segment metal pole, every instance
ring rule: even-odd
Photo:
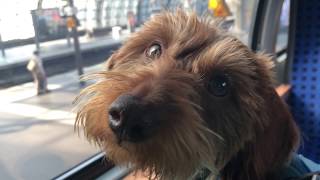
[[[40,41],[38,28],[39,28],[38,20],[37,11],[40,11],[38,10],[33,10],[31,11],[33,23],[35,35],[34,40],[36,47],[37,51],[41,52],[40,51]]]
[[[76,65],[78,70],[78,74],[80,75],[84,74],[83,73],[82,56],[80,51],[80,47],[79,42],[77,29],[78,28],[74,27],[71,32],[72,32],[73,39],[74,43],[73,42],[74,46],[75,53]]]
[[[5,57],[6,56],[5,51],[4,45],[2,40],[1,33],[0,35],[0,46],[2,54],[2,57]]]
[[[66,37],[67,39],[67,43],[68,47],[71,47],[71,42],[70,31],[71,30],[67,29],[67,33]]]
[[[72,17],[75,22],[75,25],[71,28],[71,32],[73,39],[75,57],[76,65],[78,71],[78,75],[81,76],[83,74],[83,70],[82,57],[80,47],[78,35],[77,29],[76,16],[75,14],[72,14]],[[68,0],[69,5],[72,10],[75,8],[74,5],[73,0]],[[81,80],[80,83],[82,85],[84,84]]]

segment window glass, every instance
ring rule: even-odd
[[[280,19],[279,28],[277,36],[276,51],[277,52],[287,47],[288,39],[289,20],[290,2],[289,0],[288,0],[284,0],[284,1],[281,12]]]
[[[280,18],[279,27],[278,31],[276,44],[275,49],[276,47],[276,52],[278,55],[275,62],[275,68],[277,81],[279,84],[284,82],[285,76],[285,69],[287,57],[287,53],[286,51],[288,43],[288,33],[289,27],[290,7],[290,0],[284,0],[282,7]]]
[[[226,0],[226,4],[230,7],[231,14],[232,12],[231,19],[229,16],[229,19],[233,22],[231,28],[230,26],[230,31],[234,33],[234,35],[240,39],[245,43],[248,44],[248,39],[249,33],[251,30],[252,24],[254,20],[255,12],[256,5],[258,1],[256,0],[247,0],[243,1],[233,0]]]
[[[223,20],[222,27],[241,39],[244,43],[248,43],[248,38],[255,10],[256,0],[239,1],[235,0],[73,0],[75,6],[71,8],[67,0],[12,0],[1,2],[0,7],[0,120],[0,179],[50,179],[85,160],[101,150],[88,142],[81,132],[78,134],[74,132],[74,124],[75,114],[72,110],[72,102],[83,87],[79,82],[79,73],[84,70],[84,74],[95,72],[104,68],[103,63],[118,46],[134,31],[153,15],[165,9],[173,10],[179,8],[189,11],[194,11],[199,15],[209,14],[215,18]],[[34,65],[28,62],[32,59],[41,62],[41,77],[32,72]],[[75,51],[77,44],[74,38],[79,41],[80,51]],[[131,28],[130,23],[135,23]]]

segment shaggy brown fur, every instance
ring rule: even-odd
[[[88,77],[88,79],[96,79],[96,83],[84,89],[77,100],[79,108],[75,124],[84,126],[87,137],[98,144],[105,150],[107,157],[117,164],[125,165],[133,164],[136,169],[146,171],[153,177],[163,179],[186,179],[194,176],[199,169],[206,168],[211,171],[211,178],[219,173],[223,180],[237,179],[242,180],[259,180],[272,179],[276,169],[288,162],[299,141],[298,131],[286,106],[275,92],[273,85],[271,71],[272,65],[270,57],[252,52],[249,48],[232,36],[221,31],[209,19],[200,19],[193,14],[189,15],[179,11],[173,14],[167,12],[155,16],[145,24],[141,30],[130,37],[123,46],[108,59],[106,70]],[[147,120],[152,123],[157,122],[149,138],[138,142],[127,140],[120,140],[110,128],[108,111],[112,103],[125,93],[137,97],[148,107],[152,107],[152,111],[146,111],[143,116],[150,116],[155,118]],[[220,76],[227,77],[228,83],[225,94],[218,96],[208,89],[213,82]],[[160,44],[162,52],[151,57],[146,55],[153,44]]]

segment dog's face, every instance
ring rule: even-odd
[[[107,63],[107,70],[90,76],[98,82],[84,89],[79,99],[80,107],[77,118],[77,123],[83,125],[88,138],[100,145],[106,152],[108,158],[119,164],[132,164],[138,169],[147,170],[158,177],[185,178],[191,176],[200,168],[204,167],[208,168],[213,172],[220,170],[240,151],[246,147],[248,143],[257,141],[260,137],[259,132],[263,132],[271,123],[269,119],[272,113],[269,106],[275,105],[272,101],[274,94],[270,72],[271,64],[269,58],[263,55],[253,53],[237,39],[219,30],[208,20],[201,20],[194,15],[187,15],[181,11],[174,14],[164,13],[155,16],[138,32],[132,35],[122,47],[110,57]]]

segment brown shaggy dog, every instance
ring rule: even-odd
[[[270,57],[253,52],[236,38],[218,29],[208,18],[202,19],[179,11],[175,13],[162,13],[151,18],[140,31],[132,35],[121,48],[108,59],[106,70],[90,76],[89,79],[95,79],[97,82],[83,90],[77,101],[79,108],[76,121],[76,125],[82,125],[88,138],[98,144],[105,150],[107,157],[117,164],[124,165],[132,164],[138,170],[148,172],[151,178],[168,179],[182,179],[195,178],[201,169],[206,169],[210,171],[210,178],[214,179],[218,174],[222,180],[236,179],[241,180],[260,180],[273,179],[276,170],[288,162],[298,143],[299,139],[298,131],[285,104],[274,90],[271,71],[272,65]]]

